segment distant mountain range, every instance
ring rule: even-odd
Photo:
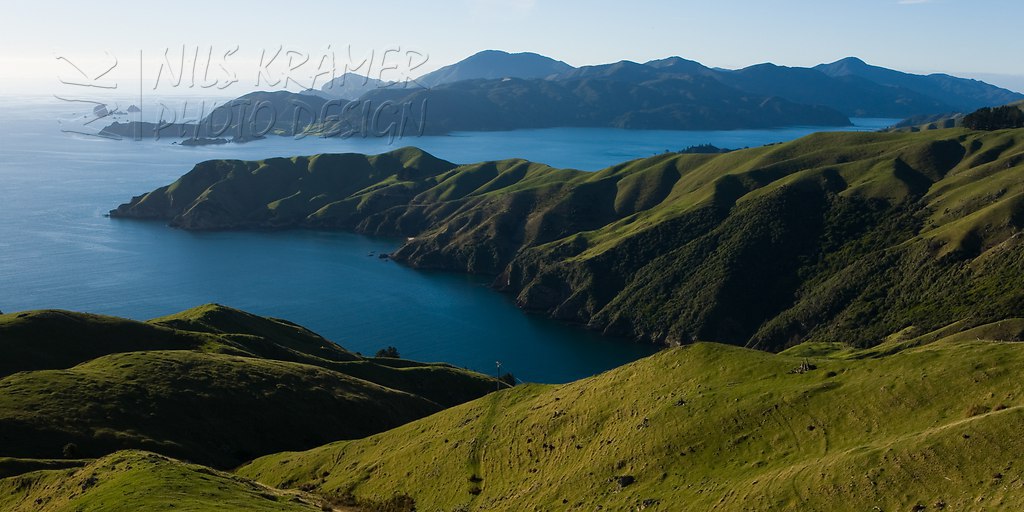
[[[760,64],[737,70],[713,69],[695,61],[674,57],[641,63],[624,61],[608,64],[575,68],[568,67],[552,75],[553,63],[565,64],[551,59],[539,60],[535,54],[511,54],[487,50],[445,68],[442,75],[429,74],[430,81],[422,85],[433,87],[462,80],[478,78],[545,78],[552,81],[567,81],[583,79],[612,80],[637,84],[679,76],[702,76],[714,78],[724,85],[752,95],[782,98],[792,102],[832,108],[850,116],[905,117],[954,111],[972,111],[982,107],[1001,105],[1024,99],[1024,95],[976,80],[959,78],[944,74],[916,75],[874,66],[852,57],[810,68],[787,67],[770,64]],[[486,73],[478,72],[481,59],[489,65]]]
[[[679,75],[638,83],[596,79],[546,80],[510,78],[495,80],[464,80],[427,89],[384,89],[366,94],[360,100],[376,105],[386,101],[411,106],[414,119],[424,119],[426,133],[445,133],[453,131],[503,130],[556,127],[611,127],[635,129],[720,130],[748,128],[767,128],[791,125],[840,126],[850,125],[848,117],[833,109],[796,103],[780,98],[748,94],[723,85],[712,77]],[[351,127],[358,122],[361,112],[353,109],[337,123]]]
[[[268,121],[269,107],[256,114],[256,122],[247,122],[241,110],[227,123],[241,142],[264,134],[293,135],[304,132],[325,135],[352,134],[381,135],[384,127],[427,134],[551,127],[613,127],[637,129],[720,130],[794,126],[848,126],[850,117],[904,118],[962,112],[1024,100],[1024,95],[979,81],[942,74],[916,75],[874,66],[853,57],[809,68],[761,64],[737,70],[712,68],[677,56],[643,63],[627,61],[578,68],[538,54],[486,50],[407,83],[391,83],[350,73],[334,79],[318,90],[298,94],[285,91],[250,93],[204,118],[207,127],[191,131],[201,137],[219,138],[226,112],[245,105],[273,107],[277,118]],[[139,126],[123,125],[108,127],[108,134],[136,133]],[[300,112],[296,118],[296,106],[301,101]],[[341,100],[358,103],[340,105]]]
[[[943,102],[954,110],[970,112],[980,108],[1002,105],[1024,99],[1024,95],[991,85],[977,80],[960,78],[945,74],[918,75],[901,72],[870,65],[857,58],[849,57],[833,63],[819,65],[813,68],[833,78],[852,77],[859,77],[887,87],[901,88],[919,93]]]

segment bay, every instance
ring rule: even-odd
[[[119,141],[61,132],[59,121],[69,115],[68,104],[43,97],[2,99],[0,112],[0,310],[8,312],[51,307],[145,319],[212,302],[297,322],[348,348],[368,355],[389,344],[411,359],[446,362],[493,374],[498,363],[524,381],[566,382],[606,370],[652,353],[654,348],[614,339],[518,311],[510,298],[488,289],[488,279],[457,274],[416,271],[377,257],[396,248],[399,242],[344,233],[298,231],[270,232],[193,233],[170,229],[161,223],[109,219],[103,214],[134,196],[173,181],[199,161],[216,158],[254,159],[326,152],[378,153],[411,144],[457,164],[518,156],[560,167],[596,170],[622,161],[707,143],[722,147],[737,148],[790,140],[822,129],[810,127],[714,132],[648,131],[568,128],[453,134],[449,136],[388,139],[271,138],[242,145],[183,147],[160,141]],[[874,130],[891,124],[894,120],[855,120],[858,130]]]

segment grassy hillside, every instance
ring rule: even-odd
[[[316,446],[333,440],[356,438],[379,432],[478,397],[494,389],[494,379],[446,365],[358,357],[306,329],[285,321],[260,317],[217,305],[209,305],[146,322],[59,311],[42,311],[0,315],[0,349],[5,355],[0,366],[0,456],[30,459],[97,457],[122,449],[139,448],[221,467],[230,467],[260,454]],[[6,467],[47,467],[41,463],[10,463]]]
[[[964,113],[947,113],[943,114],[915,116],[903,120],[892,127],[889,131],[912,132],[963,127],[965,123],[965,118],[970,114]],[[1014,107],[1024,110],[1024,101],[1017,101],[1005,106]],[[1001,128],[1009,128],[1009,126],[1005,126]]]
[[[901,121],[888,129],[888,131],[901,132],[915,132],[931,130],[948,129],[961,127],[965,114],[961,113],[947,113],[943,114],[912,116]]]
[[[308,330],[283,320],[264,318],[220,305],[210,304],[191,309],[178,314],[145,322],[135,322],[113,317],[63,311],[32,311],[0,316],[0,350],[7,355],[0,363],[0,377],[19,371],[64,368],[107,354],[151,350],[191,350],[227,353],[308,363],[357,361],[363,359]]]
[[[379,156],[323,155],[256,162],[216,161],[202,163],[174,184],[137,198],[111,213],[117,217],[162,218],[183,229],[294,227],[348,230],[411,237],[392,257],[415,266],[496,275],[495,286],[516,296],[519,306],[609,333],[674,345],[702,338],[778,351],[805,341],[846,342],[868,347],[905,328],[929,331],[961,320],[972,326],[1018,314],[1024,303],[1024,294],[1018,286],[1024,263],[1019,233],[1024,223],[1024,130],[985,132],[937,130],[924,133],[819,133],[793,142],[717,155],[669,154],[623,163],[595,173],[553,168],[519,159],[456,166],[409,147]]]
[[[182,510],[186,511],[289,512],[320,511],[321,500],[296,491],[280,491],[231,475],[146,452],[124,451],[102,458],[77,469],[42,471],[0,480],[0,509],[9,512],[66,512]]]
[[[562,386],[526,385],[503,391],[366,439],[335,443],[306,452],[275,454],[241,467],[238,474],[272,485],[306,490],[327,497],[352,495],[377,500],[408,493],[421,510],[977,510],[1010,510],[1024,507],[1024,475],[1019,463],[1024,452],[1019,432],[1024,425],[1024,385],[1018,377],[1024,361],[1024,344],[976,340],[1000,337],[1011,323],[1019,331],[1020,319],[976,329],[967,340],[938,333],[916,338],[892,338],[875,350],[859,351],[828,344],[805,345],[782,355],[705,343],[669,350],[598,376]]]
[[[36,471],[50,470],[81,467],[92,460],[86,459],[28,459],[8,457],[0,457],[0,479]]]

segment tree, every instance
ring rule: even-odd
[[[63,457],[67,459],[73,459],[79,457],[79,450],[76,444],[72,443],[69,443],[63,446],[62,453]]]
[[[393,346],[389,346],[385,348],[377,351],[376,357],[381,358],[400,358],[400,354],[397,348]]]
[[[1005,106],[994,108],[982,108],[966,116],[963,121],[964,127],[974,130],[981,130],[990,131],[1006,129],[1024,128],[1024,112],[1016,106]]]
[[[510,387],[514,387],[516,384],[516,379],[513,374],[510,372],[504,374],[500,376],[498,380],[506,384]]]

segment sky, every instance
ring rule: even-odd
[[[139,78],[154,83],[163,63],[165,70],[186,69],[184,80],[176,83],[179,92],[266,88],[269,81],[307,87],[331,59],[340,70],[351,52],[356,63],[372,53],[377,73],[384,67],[389,79],[413,78],[484,49],[537,52],[577,66],[626,60],[643,61],[677,55],[715,67],[736,68],[764,62],[806,67],[855,55],[873,64],[918,73],[942,72],[979,78],[1024,91],[1024,40],[1020,37],[1024,6],[1020,0],[736,0],[695,1],[519,0],[386,1],[370,2],[250,1],[242,3],[178,0],[154,8],[152,3],[134,1],[80,2],[39,0],[6,4],[4,29],[0,33],[0,92],[52,94],[85,80],[94,85],[138,88]],[[164,87],[171,85],[174,72],[160,74]],[[280,49],[277,59],[267,62]]]

